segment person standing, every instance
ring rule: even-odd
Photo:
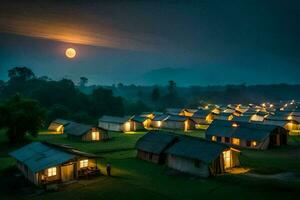
[[[111,166],[109,162],[106,166],[107,175],[110,176],[111,176]]]

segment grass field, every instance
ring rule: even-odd
[[[9,157],[6,153],[22,145],[13,146],[8,144],[3,134],[0,131],[0,175],[1,199],[71,199],[75,200],[80,199],[178,199],[215,199],[219,198],[226,199],[240,198],[245,199],[294,199],[298,197],[300,185],[299,177],[295,177],[300,174],[300,137],[296,136],[289,137],[289,146],[283,148],[264,151],[246,150],[242,150],[241,161],[243,167],[250,169],[250,172],[245,174],[227,174],[207,179],[203,179],[175,172],[165,167],[139,160],[135,158],[136,152],[134,148],[135,143],[144,133],[125,134],[121,133],[111,133],[113,139],[107,142],[87,143],[77,142],[68,140],[64,135],[41,135],[36,138],[29,138],[32,140],[47,141],[64,144],[69,144],[82,150],[97,154],[101,156],[98,162],[101,169],[104,175],[90,180],[82,180],[76,183],[60,189],[58,192],[49,192],[38,195],[34,195],[11,187],[9,172],[13,170],[14,160]],[[112,163],[112,173],[113,177],[106,177],[104,168],[107,162]],[[292,173],[293,177],[285,178],[274,178],[277,173],[283,174],[288,173]],[[197,131],[188,134],[199,137],[203,137],[203,132]]]

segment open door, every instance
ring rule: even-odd
[[[232,167],[232,159],[231,150],[226,150],[228,151],[224,151],[223,154],[224,162],[224,166],[225,170]]]
[[[74,164],[70,164],[70,165],[61,166],[61,178],[62,182],[66,182],[70,181],[74,179]]]

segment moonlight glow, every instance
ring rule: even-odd
[[[76,50],[72,48],[68,48],[67,50],[66,48],[65,55],[69,58],[74,58],[76,55]]]

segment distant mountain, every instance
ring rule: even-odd
[[[158,69],[152,70],[142,75],[140,82],[144,84],[151,84],[166,85],[169,80],[174,80],[178,85],[185,86],[195,84],[200,84],[198,70],[187,68],[162,68]]]

